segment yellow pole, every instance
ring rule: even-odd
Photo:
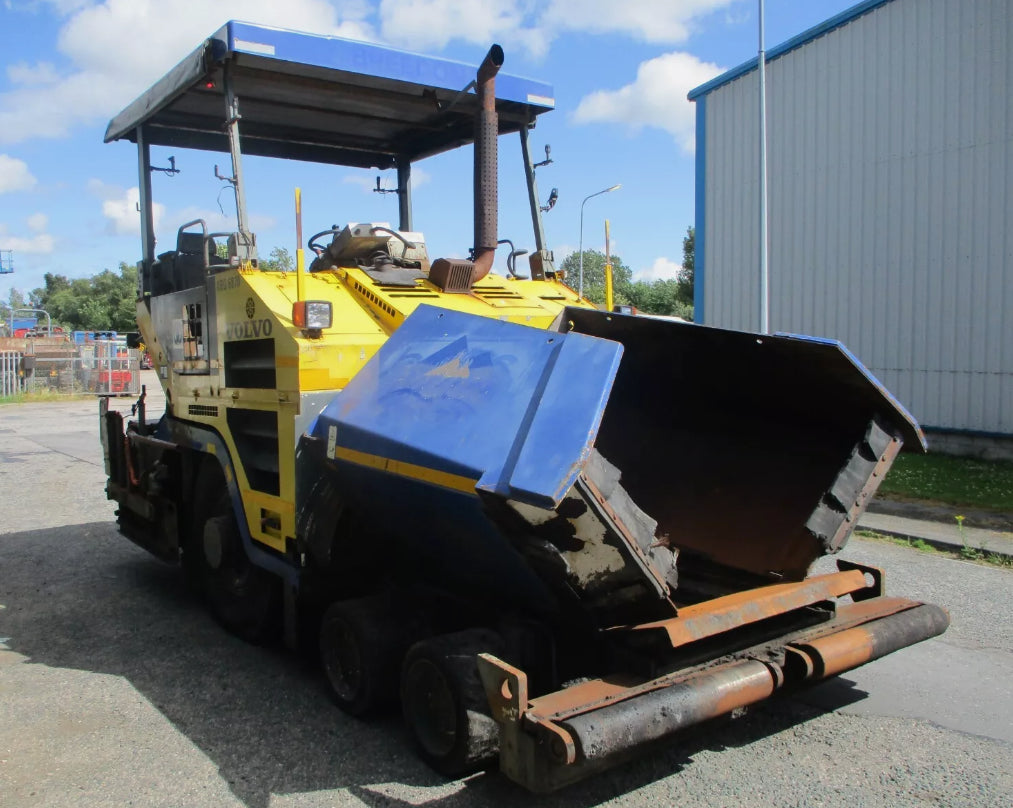
[[[301,189],[297,187],[295,191],[296,235],[297,240],[296,255],[296,267],[297,301],[302,301],[304,297],[304,254],[302,244]]]
[[[609,220],[605,219],[605,242],[606,252],[605,275],[605,310],[611,312],[613,309],[613,270],[611,262],[610,249],[610,235]]]

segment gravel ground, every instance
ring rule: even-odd
[[[253,806],[550,805],[818,806],[1003,806],[1013,805],[1013,572],[929,556],[878,542],[854,541],[845,556],[887,567],[889,591],[935,601],[950,609],[954,624],[945,636],[893,655],[796,697],[768,703],[740,719],[696,730],[635,761],[547,798],[532,797],[495,773],[446,783],[415,758],[396,716],[365,724],[345,716],[330,705],[320,673],[300,658],[281,650],[250,647],[223,632],[183,587],[177,574],[116,534],[111,503],[105,502],[94,401],[0,407],[0,806]]]

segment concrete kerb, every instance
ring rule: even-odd
[[[920,540],[938,549],[958,553],[967,548],[1013,560],[1013,533],[985,528],[970,527],[958,524],[955,518],[951,523],[947,523],[890,514],[866,512],[859,520],[858,527],[893,537],[914,541]]]

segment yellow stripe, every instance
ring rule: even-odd
[[[343,447],[335,447],[335,457],[360,465],[419,480],[450,489],[472,494],[478,481],[473,479],[405,462],[361,452]]]

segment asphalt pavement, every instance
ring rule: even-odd
[[[251,647],[223,632],[182,584],[178,574],[116,534],[112,505],[104,499],[95,401],[34,405],[0,406],[0,804],[5,808],[45,806],[409,806],[530,806],[534,804],[582,808],[598,805],[761,806],[1002,806],[1013,803],[1013,572],[919,552],[896,545],[853,538],[843,556],[886,569],[888,592],[941,604],[951,612],[952,625],[945,635],[896,653],[807,691],[766,703],[735,720],[697,728],[647,755],[547,798],[532,797],[493,772],[447,783],[417,760],[396,714],[368,723],[345,717],[330,704],[321,673],[304,659],[276,648]],[[830,558],[819,561],[819,572],[832,569]]]

